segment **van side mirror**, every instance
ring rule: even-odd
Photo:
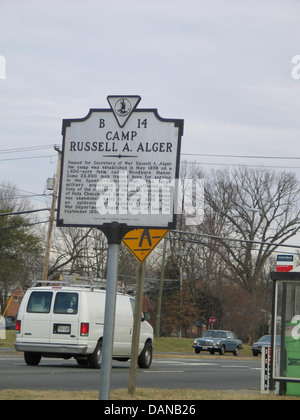
[[[150,312],[146,312],[145,314],[142,314],[142,322],[146,321],[149,322],[151,318],[151,316]]]

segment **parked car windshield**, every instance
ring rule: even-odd
[[[227,338],[226,332],[222,331],[209,330],[204,333],[203,337],[207,337],[220,338]]]
[[[271,337],[270,335],[266,335],[262,337],[257,341],[262,342],[267,342],[265,343],[270,342],[271,342]]]
[[[262,343],[260,342],[266,343],[270,343],[271,345],[271,335],[266,335],[262,337],[256,342]],[[281,338],[278,334],[276,337],[276,344],[279,345],[280,345]]]

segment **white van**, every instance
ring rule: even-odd
[[[74,357],[79,365],[88,365],[92,368],[100,368],[102,356],[102,342],[103,334],[106,291],[88,286],[47,286],[29,288],[22,301],[17,318],[15,349],[24,353],[25,362],[29,365],[38,365],[42,356],[68,359]],[[117,296],[113,358],[122,361],[130,360],[133,328],[133,318],[135,299],[131,296],[118,293]],[[153,328],[148,322],[142,321],[141,327],[138,364],[140,368],[150,368],[152,361]]]

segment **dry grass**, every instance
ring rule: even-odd
[[[300,400],[300,397],[277,396],[271,395],[262,395],[258,392],[236,391],[216,391],[185,389],[165,390],[161,389],[137,388],[135,395],[129,395],[127,389],[122,389],[111,391],[111,400],[117,400],[122,401],[126,400],[137,401],[158,401],[166,400],[170,401],[179,400],[183,401],[192,400]],[[0,391],[0,400],[56,400],[98,400],[98,391],[45,391],[23,390],[9,389]]]
[[[16,335],[15,331],[14,331],[8,330],[10,331],[6,331],[6,340],[0,339],[0,348],[2,347],[13,348],[14,346]]]

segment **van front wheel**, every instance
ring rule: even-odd
[[[89,356],[88,361],[91,368],[96,369],[100,369],[102,360],[102,343],[103,342],[99,341],[95,349],[94,353]]]
[[[40,362],[42,357],[40,353],[28,352],[24,352],[24,357],[25,361],[28,366],[37,366]]]
[[[139,368],[142,368],[146,369],[150,368],[150,367],[152,363],[152,353],[153,349],[151,344],[150,343],[146,343],[143,350],[138,359],[138,364]]]

